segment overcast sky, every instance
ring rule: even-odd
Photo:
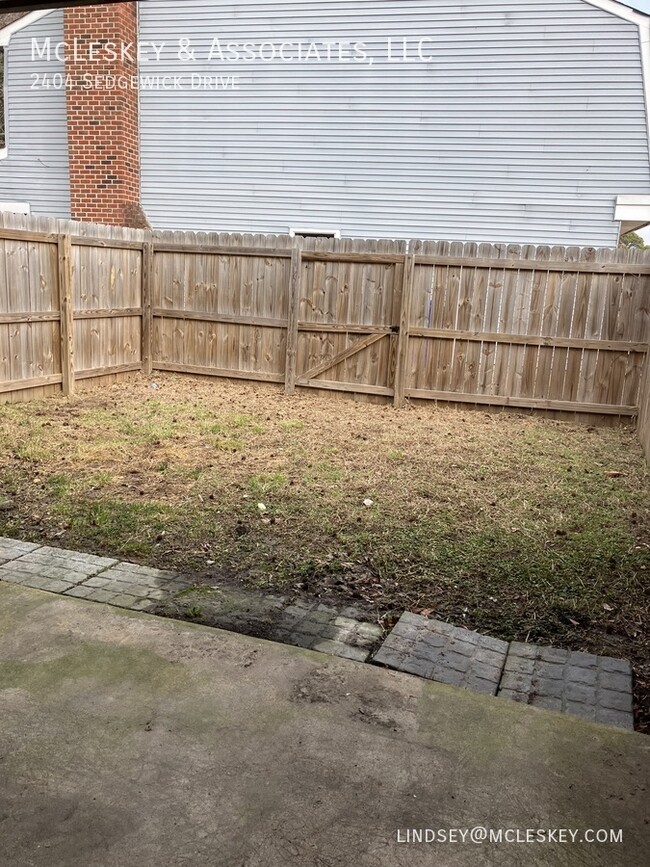
[[[650,0],[622,0],[625,4],[632,7],[647,13],[650,13]]]

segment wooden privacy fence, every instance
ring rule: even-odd
[[[400,405],[407,398],[632,417],[640,414],[650,335],[650,255],[638,250],[519,246],[462,243],[308,239],[274,236],[170,232],[154,233],[5,216],[0,241],[4,248],[4,284],[0,283],[0,393],[55,385],[69,393],[77,380],[137,370],[163,370],[284,383],[287,391],[311,388],[382,396]]]
[[[5,225],[0,231],[0,251],[3,255],[0,267],[0,395],[9,394],[21,399],[39,396],[59,387],[67,394],[73,391],[76,382],[96,377],[141,370],[142,272],[142,241],[127,238],[137,232],[92,226],[95,235],[74,234],[56,227],[57,221],[38,220],[36,229],[14,228],[5,224],[19,220],[1,214]],[[54,225],[54,231],[42,231],[42,223]]]

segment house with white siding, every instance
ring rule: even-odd
[[[578,245],[615,246],[621,233],[650,223],[650,149],[648,95],[650,88],[650,18],[614,0],[272,0],[249,2],[147,0],[109,5],[32,13],[0,22],[5,68],[5,142],[0,154],[0,208],[126,225],[150,224],[153,228]]]

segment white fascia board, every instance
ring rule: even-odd
[[[615,0],[583,0],[588,4],[622,18],[638,25],[644,24],[647,25],[649,17]]]
[[[650,195],[624,195],[617,197],[615,211],[615,220],[623,222],[627,222],[646,223],[650,222]]]
[[[55,10],[47,10],[35,11],[27,14],[6,26],[0,30],[0,47],[4,47],[8,46],[11,36],[25,27],[39,20]]]

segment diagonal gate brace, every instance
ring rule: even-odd
[[[351,346],[329,359],[312,368],[298,378],[298,384],[303,384],[313,379],[341,362],[346,360],[362,350],[367,348],[386,337],[390,332],[377,333],[372,334],[356,342]]]

